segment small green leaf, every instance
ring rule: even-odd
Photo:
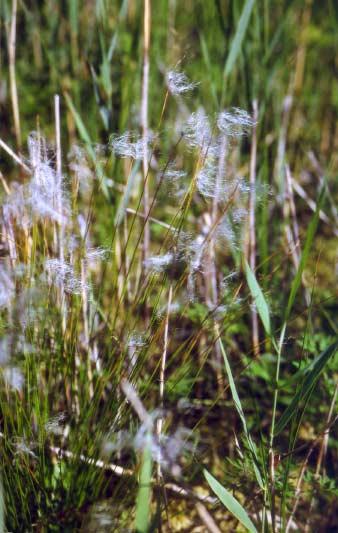
[[[213,491],[217,496],[226,508],[247,528],[250,533],[257,533],[257,530],[249,517],[247,513],[240,503],[232,496],[232,494],[223,487],[207,470],[204,470],[204,475],[208,483]]]
[[[271,328],[269,308],[262,291],[257,281],[255,276],[245,258],[244,260],[244,265],[247,282],[254,301],[256,305],[258,313],[261,319],[266,332],[271,337]]]
[[[274,435],[278,434],[282,431],[299,407],[300,403],[304,400],[308,401],[312,391],[322,372],[326,364],[329,360],[337,351],[338,345],[338,341],[331,345],[319,355],[317,359],[310,363],[309,367],[311,370],[308,374],[301,388],[294,397],[290,405],[286,409],[279,420],[275,427]]]

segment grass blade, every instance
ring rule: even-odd
[[[230,51],[228,56],[226,62],[224,70],[224,76],[228,77],[232,70],[236,60],[240,52],[242,43],[246,32],[252,11],[255,1],[256,0],[246,0],[243,10],[241,14],[235,35],[231,44]]]
[[[232,496],[232,494],[223,487],[207,470],[204,470],[204,475],[209,485],[213,491],[217,496],[223,504],[247,529],[251,533],[257,533],[257,530],[247,513],[240,503]]]
[[[64,93],[67,105],[74,118],[77,129],[82,140],[86,144],[86,148],[91,159],[93,163],[98,171],[100,183],[103,192],[106,198],[109,198],[109,195],[102,169],[101,165],[98,163],[96,155],[92,145],[93,145],[92,141],[79,113],[77,111],[75,107],[71,98],[68,93]]]
[[[259,285],[255,276],[245,258],[244,260],[244,266],[247,282],[255,304],[256,304],[257,310],[262,321],[265,330],[268,335],[271,336],[271,325],[269,308],[262,291]]]
[[[2,479],[2,475],[0,478],[0,533],[2,533],[6,531],[5,526],[5,504],[4,497]]]
[[[319,195],[317,203],[316,210],[312,218],[307,231],[306,236],[305,244],[302,253],[298,269],[295,277],[292,283],[291,289],[286,310],[285,317],[284,321],[286,322],[289,316],[297,294],[299,287],[301,283],[302,275],[307,262],[314,237],[317,229],[319,218],[320,212],[322,205],[325,192],[325,183]]]
[[[318,358],[309,365],[312,369],[308,374],[301,389],[297,393],[294,397],[291,403],[284,412],[276,425],[274,433],[276,435],[282,431],[298,409],[300,403],[304,400],[308,400],[314,387],[320,376],[326,364],[333,355],[337,353],[338,345],[338,341],[331,345],[318,356]]]
[[[147,444],[144,449],[140,477],[139,489],[138,491],[136,509],[136,520],[135,524],[137,533],[147,533],[149,529],[150,504],[151,500],[151,484],[152,464],[152,460],[150,448],[150,434],[147,440]]]
[[[139,169],[139,162],[136,163],[129,176],[124,192],[119,204],[116,214],[114,222],[114,226],[119,226],[122,221],[125,214],[125,211],[128,205],[129,200],[135,181],[136,176]]]
[[[256,478],[260,487],[263,488],[263,483],[261,475],[259,470],[257,466],[258,460],[256,449],[248,430],[244,413],[238,393],[236,387],[229,362],[221,339],[219,339],[220,346],[224,361],[225,367],[229,382],[230,389],[235,406],[241,420],[246,438],[247,439],[247,443],[252,455],[252,459],[253,467],[255,472]]]

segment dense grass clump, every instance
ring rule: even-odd
[[[0,529],[4,531],[248,531],[252,532],[331,531],[337,530],[337,443],[336,439],[337,347],[335,265],[337,226],[336,101],[332,76],[338,13],[333,2],[202,1],[177,3],[173,0],[33,2],[3,0],[0,7],[0,170],[1,192],[0,233]]]

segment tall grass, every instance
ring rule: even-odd
[[[0,152],[2,196],[0,250],[0,360],[1,524],[8,531],[173,531],[201,529],[209,531],[332,531],[336,525],[333,510],[337,500],[335,427],[337,330],[334,320],[334,241],[337,231],[333,109],[331,70],[334,59],[334,5],[290,2],[185,2],[183,7],[170,0],[153,3],[70,1],[66,7],[48,0],[34,5],[5,1],[1,4],[1,96]]]

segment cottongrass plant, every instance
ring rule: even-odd
[[[180,132],[162,146],[165,112],[172,96],[179,99],[198,87],[183,72],[171,71],[165,75],[167,87],[160,122],[161,133],[151,133],[146,119],[141,136],[134,130],[112,135],[108,147],[100,147],[100,174],[86,155],[85,147],[73,146],[63,167],[60,161],[60,141],[56,150],[36,131],[29,136],[27,161],[15,156],[26,176],[22,183],[9,183],[2,207],[2,244],[8,256],[0,259],[1,364],[3,385],[1,392],[3,455],[3,480],[8,524],[16,531],[24,524],[48,529],[51,520],[65,521],[64,509],[80,509],[112,496],[132,516],[125,520],[130,528],[137,495],[136,522],[144,518],[141,507],[145,501],[158,527],[163,521],[169,492],[180,493],[193,505],[204,523],[215,523],[204,506],[193,480],[205,444],[197,445],[200,424],[214,402],[232,399],[244,431],[241,439],[237,436],[232,466],[254,489],[255,503],[246,497],[245,508],[224,493],[209,472],[205,474],[211,488],[238,520],[264,530],[270,521],[276,531],[277,518],[275,472],[268,471],[266,446],[259,450],[250,433],[224,346],[226,342],[238,351],[238,343],[226,331],[238,327],[238,317],[251,310],[247,292],[243,298],[242,254],[246,242],[249,195],[255,183],[248,184],[247,167],[239,164],[243,136],[249,136],[256,123],[247,112],[236,108],[223,110],[211,118],[201,106],[186,118]],[[269,328],[268,307],[253,272],[247,267],[246,274],[255,306],[266,330],[268,347],[275,350],[277,343]],[[109,203],[102,204],[102,181],[114,190]],[[70,524],[78,528],[80,517],[75,512]],[[203,400],[202,388],[217,395]],[[139,490],[135,486],[139,471],[141,479]],[[204,502],[216,502],[209,493]],[[16,512],[14,502],[19,500],[20,512]],[[157,464],[157,476],[153,476],[153,463]],[[269,455],[275,458],[272,440]],[[147,177],[140,176],[140,162]],[[148,229],[150,241],[143,241]]]

